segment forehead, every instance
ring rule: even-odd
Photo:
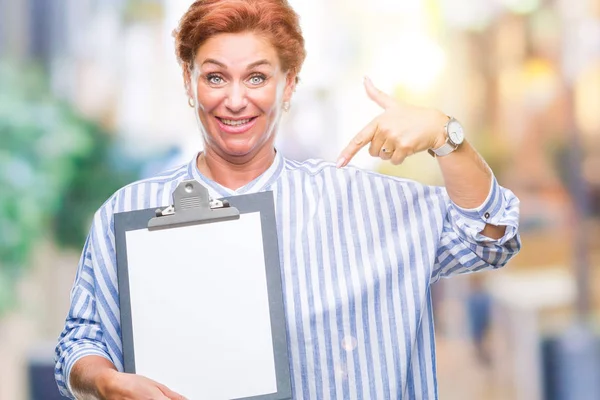
[[[200,46],[196,54],[195,63],[199,67],[207,59],[214,59],[224,64],[229,67],[245,67],[254,62],[265,59],[271,63],[274,67],[279,67],[279,62],[275,48],[274,48],[266,37],[250,32],[242,33],[224,33],[213,36]]]

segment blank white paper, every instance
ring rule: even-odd
[[[126,236],[136,373],[146,376],[163,384],[191,399],[233,399],[275,393],[277,389],[260,216],[259,212],[244,214],[237,220],[152,231],[145,229],[126,232]]]

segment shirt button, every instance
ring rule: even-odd
[[[484,215],[485,219],[489,219],[490,217],[489,211],[488,213],[487,211]]]

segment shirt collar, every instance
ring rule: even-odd
[[[227,188],[208,178],[201,173],[197,166],[197,158],[201,153],[196,154],[189,164],[189,170],[190,174],[193,178],[201,183],[209,190],[209,194],[211,198],[219,198],[237,195],[255,193],[267,190],[280,176],[284,168],[285,160],[283,156],[276,150],[274,161],[268,169],[262,174],[247,184],[235,190]]]

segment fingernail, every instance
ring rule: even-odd
[[[346,160],[344,157],[340,157],[337,162],[336,166],[338,169],[342,167],[345,164]]]

